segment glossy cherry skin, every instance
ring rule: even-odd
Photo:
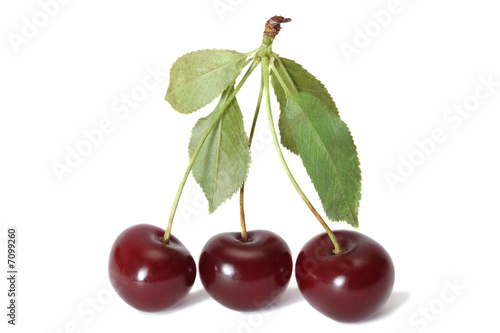
[[[245,243],[241,239],[241,234],[237,232],[223,233],[214,236],[207,242],[202,250],[199,262],[199,272],[201,281],[208,294],[219,303],[231,309],[241,311],[252,311],[270,306],[283,294],[291,278],[293,263],[290,249],[284,240],[275,233],[264,230],[255,230],[247,233],[248,239]]]
[[[173,307],[188,294],[195,281],[196,273],[196,265],[194,259],[184,245],[171,234],[168,245],[162,242],[164,230],[153,225],[141,224],[129,228],[122,232],[115,241],[112,247],[109,259],[109,276],[112,286],[124,301],[138,310],[150,312],[159,311]]]
[[[358,232],[345,230],[341,230],[334,233],[344,251],[337,255],[332,254],[333,245],[327,234],[323,233],[314,237],[304,245],[296,260],[296,278],[299,289],[304,297],[315,309],[334,320],[344,322],[355,322],[365,320],[373,316],[387,301],[392,291],[395,277],[395,271],[391,258],[385,249],[378,243],[372,239]]]

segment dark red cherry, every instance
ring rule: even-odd
[[[113,287],[123,300],[136,309],[150,312],[163,310],[173,307],[188,294],[195,281],[196,273],[196,267],[194,259],[184,245],[171,234],[168,245],[162,242],[164,230],[153,225],[141,224],[129,228],[122,232],[115,241],[112,247],[109,259],[109,276]]]
[[[199,270],[201,282],[210,296],[221,304],[233,310],[250,311],[267,307],[274,303],[284,292],[290,280],[293,264],[290,249],[284,240],[273,232],[261,230],[247,232],[248,241],[242,241],[240,233],[236,232],[219,234],[214,236],[207,242],[202,250],[199,262]]]
[[[332,254],[333,244],[326,233],[315,236],[304,245],[296,260],[296,278],[299,289],[304,297],[314,308],[328,317],[341,322],[355,322],[367,319],[374,315],[386,302],[390,295],[394,284],[395,274],[393,263],[387,251],[378,243],[372,239],[360,233],[353,231],[342,230],[334,232],[344,252],[337,255]]]

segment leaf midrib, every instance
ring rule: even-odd
[[[230,65],[235,64],[239,62],[247,56],[242,56],[236,61],[226,63],[222,66],[220,66],[210,71],[198,76],[191,80],[183,83],[183,85],[180,85],[176,88],[171,90],[171,91],[170,95],[174,95],[178,91],[190,85],[199,80],[207,75],[212,73],[216,73],[218,71],[228,67]]]
[[[217,143],[216,156],[215,179],[215,184],[212,195],[210,206],[212,206],[213,207],[218,187],[218,181],[220,160],[220,156],[222,137],[222,130],[223,124],[222,119],[223,119],[225,115],[224,114],[219,118],[218,123]],[[227,112],[227,107],[226,109],[224,112]],[[229,105],[228,108],[230,107]]]

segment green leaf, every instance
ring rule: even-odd
[[[193,166],[192,172],[195,179],[202,188],[209,203],[209,213],[213,213],[222,203],[233,195],[241,186],[248,175],[250,160],[250,153],[248,139],[244,129],[243,117],[235,97],[217,122],[204,143]],[[189,146],[189,154],[191,158],[197,146],[210,124],[234,89],[232,85],[223,92],[219,102],[214,111],[206,117],[199,120],[193,128]]]
[[[173,108],[179,112],[187,114],[195,111],[203,107],[212,101],[224,91],[228,86],[233,84],[246,62],[247,55],[235,51],[225,50],[202,50],[186,54],[178,59],[172,66],[170,70],[170,80],[165,99],[170,103]]]
[[[291,92],[306,92],[319,99],[329,112],[338,116],[338,110],[331,96],[324,85],[304,68],[292,60],[280,57],[281,62],[284,66],[280,66],[279,62],[275,61],[274,65],[280,76],[284,80],[287,85],[287,89]],[[293,153],[298,154],[298,149],[287,119],[286,112],[286,106],[287,98],[286,93],[278,80],[273,70],[271,73],[271,82],[276,96],[280,106],[281,111],[278,124],[281,138],[281,144]],[[288,74],[292,82],[287,82]]]
[[[333,221],[345,221],[354,227],[358,228],[358,215],[359,201],[361,197],[361,176],[360,165],[355,146],[350,131],[344,122],[325,107],[317,97],[307,93],[301,92],[289,94],[286,106],[287,119],[296,142],[299,154],[320,198],[327,217]]]

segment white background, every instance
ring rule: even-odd
[[[7,281],[0,283],[1,331],[15,332],[86,332],[151,331],[258,332],[322,329],[346,332],[395,332],[489,331],[498,325],[498,219],[499,158],[500,56],[498,8],[493,1],[320,1],[116,1],[3,1],[0,7],[1,42],[0,83],[0,227],[4,238],[8,225],[17,226],[19,238],[18,327],[6,324]],[[108,253],[114,240],[125,228],[143,222],[165,227],[172,200],[187,163],[187,147],[191,126],[214,105],[188,116],[178,114],[163,100],[168,84],[168,68],[183,53],[205,48],[224,48],[247,52],[259,46],[265,21],[275,14],[292,18],[274,42],[274,52],[299,62],[327,86],[354,137],[361,162],[363,183],[359,230],[380,242],[391,253],[397,271],[393,295],[380,314],[361,324],[340,324],[316,312],[299,294],[294,277],[281,301],[273,309],[255,313],[241,313],[226,309],[207,296],[197,278],[191,293],[178,308],[161,314],[144,314],[133,309],[112,293],[107,274]],[[262,116],[258,123],[252,166],[246,188],[246,208],[248,229],[267,229],[277,232],[287,241],[295,257],[307,240],[322,230],[294,191],[280,165],[269,137],[267,119]],[[197,184],[189,178],[172,231],[197,259],[206,240],[219,232],[239,230],[238,202],[235,196],[210,216]],[[95,130],[104,119],[112,121],[112,131],[60,180],[54,171],[53,162],[64,163],[69,149],[74,149],[85,140],[84,131]],[[258,89],[258,73],[237,96],[249,130]],[[299,159],[286,152],[293,173],[316,207],[322,208]],[[139,91],[149,71],[161,71],[155,84],[134,107],[124,107],[123,97]],[[391,188],[386,178],[389,172],[400,177]],[[1,266],[5,268],[6,246],[1,239]],[[435,130],[442,133],[440,142],[429,144]],[[349,44],[358,52],[347,56],[341,49]],[[350,228],[344,223],[334,223],[333,228]],[[454,106],[466,110],[461,116],[453,110]],[[380,15],[392,9],[391,17]],[[422,150],[416,142],[427,142]]]

